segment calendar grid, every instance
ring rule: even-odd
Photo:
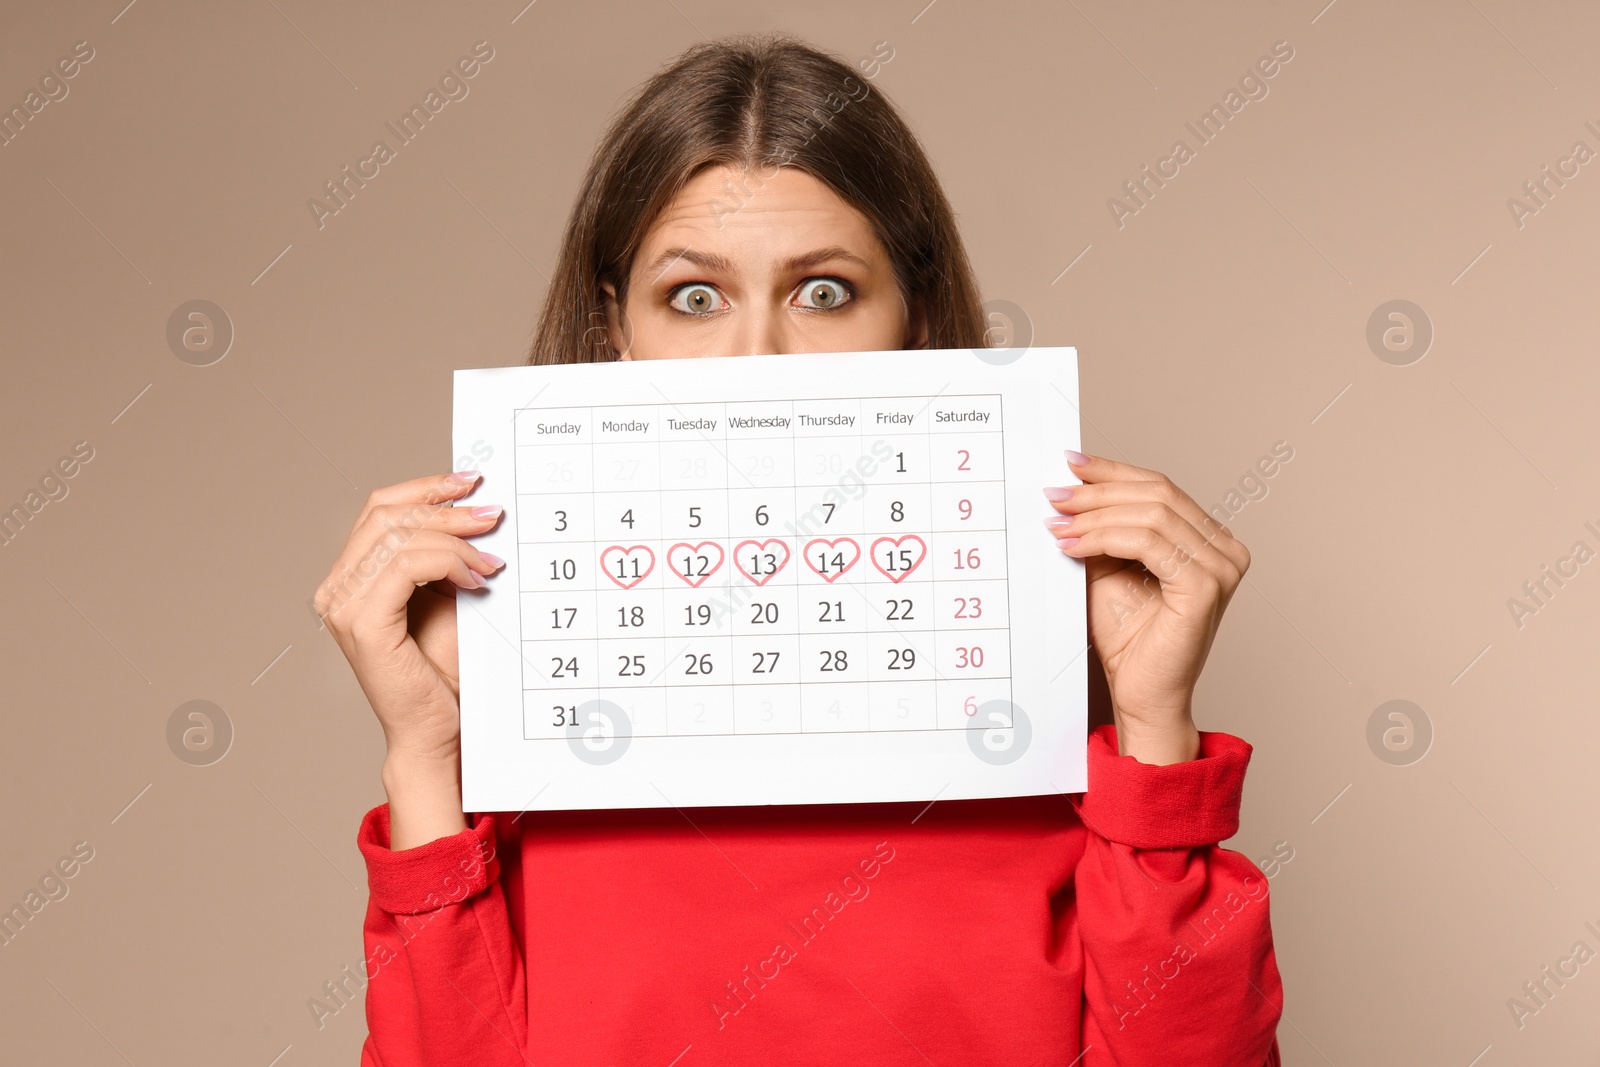
[[[721,528],[700,529],[699,507],[689,509],[695,520],[686,546],[666,520],[665,508],[668,495],[684,493],[670,477],[666,409],[683,412],[674,404],[607,405],[516,409],[513,438],[519,523],[517,535],[524,602],[521,631],[525,665],[533,666],[526,651],[530,647],[541,655],[584,647],[592,649],[593,663],[583,665],[576,656],[569,659],[577,684],[563,671],[560,675],[533,668],[536,679],[524,675],[524,737],[531,740],[565,738],[561,720],[549,721],[553,697],[561,701],[554,711],[569,711],[588,700],[599,698],[623,705],[635,736],[691,736],[884,732],[941,732],[993,727],[972,719],[975,704],[1011,697],[1010,595],[994,596],[991,590],[1009,590],[1009,569],[1005,562],[1008,533],[1003,435],[999,431],[1004,418],[1001,394],[970,395],[827,397],[745,403],[737,401],[691,406],[718,414],[710,428],[721,427],[721,438],[708,435],[703,427],[690,424],[710,416],[678,419],[695,437],[671,437],[672,445],[706,444],[722,464],[721,496],[724,513]],[[627,495],[628,534],[618,537],[603,536],[602,498],[615,510],[624,494],[600,487],[602,464],[610,465],[620,446],[645,443],[608,438],[603,451],[598,420],[608,411],[616,414],[605,426],[655,426],[655,468],[643,489],[627,489],[641,501],[636,506]],[[841,531],[817,534],[802,517],[805,501],[825,489],[829,495],[850,484],[848,464],[819,463],[817,476],[801,471],[801,442],[818,447],[818,458],[856,457],[855,496],[840,510],[848,525]],[[771,488],[776,493],[787,487],[792,516],[787,533],[743,532],[750,517],[737,507],[733,477],[740,477],[749,489]],[[574,594],[585,580],[593,616],[579,632],[585,635],[574,642],[571,633],[542,638],[529,633],[530,610],[543,611],[543,605],[553,604],[555,630],[567,609],[559,605],[563,579]],[[697,622],[696,602],[717,609],[715,598],[726,592],[726,620],[711,637],[691,636],[674,652],[668,604],[676,599],[668,590],[675,591],[687,606],[688,627]],[[975,431],[941,429],[937,434],[929,409],[936,401],[946,405],[991,403],[994,428]],[[990,668],[985,661],[962,660],[958,669],[946,661],[949,641],[966,637],[981,639],[1005,631],[1004,662]],[[789,556],[763,581],[757,581],[739,565],[737,546],[754,537],[762,548],[771,540],[779,540]],[[839,422],[828,422],[820,432],[799,436],[800,409],[807,404],[854,405],[853,433],[828,433]],[[776,443],[787,450],[788,485],[753,481],[736,465],[733,455],[758,457],[750,473],[760,470],[761,449]],[[850,605],[849,631],[808,624],[809,614],[801,608],[807,588],[838,600],[840,622],[844,622],[843,605]],[[920,463],[920,474],[896,481],[890,473],[873,482],[864,477],[869,459],[889,440],[902,442],[898,473],[910,473],[907,462]],[[965,462],[981,455],[983,466],[971,478],[932,470],[929,465],[941,439],[945,444],[967,442],[974,448],[956,450],[965,458],[958,471],[969,471]],[[812,652],[820,652],[825,672],[831,655],[854,671],[857,657],[865,657],[860,676],[842,681],[803,677],[809,636]],[[708,564],[692,550],[703,545],[717,545],[722,561],[698,584],[672,566],[671,548],[675,540],[690,550],[684,570]],[[752,590],[755,602],[770,604],[774,614],[763,622],[781,623],[783,614],[794,611],[794,623],[771,632],[745,630],[743,593]],[[756,636],[764,636],[753,673],[759,675],[783,666],[777,653],[794,654],[795,662],[781,673],[788,680],[762,681],[740,676],[742,649]],[[524,417],[542,414],[561,420],[558,430],[537,422],[536,435],[579,433],[587,439],[581,452],[572,452],[565,443],[525,440]],[[628,628],[630,617],[659,620],[640,627],[651,636],[610,639],[600,636],[608,603],[621,604],[619,627]],[[935,520],[933,509],[958,498],[963,521],[984,509],[983,529],[970,532],[958,546],[948,516]],[[783,409],[781,426],[791,432],[766,436],[760,431],[772,424],[742,414],[753,434],[735,436],[731,418],[735,409],[764,410]],[[663,680],[686,649],[705,649],[706,675],[688,681]],[[588,496],[588,530],[569,534],[563,501],[578,494]],[[545,497],[561,521],[553,533],[533,533],[526,518],[544,517]],[[539,488],[524,482],[524,473],[551,455],[550,487]],[[945,620],[940,592],[972,592],[972,597],[955,597],[954,602],[975,612]],[[855,558],[830,577],[828,554],[843,541],[855,549]],[[542,573],[529,574],[539,553],[531,550],[554,549],[549,587],[541,586]],[[654,646],[664,661],[647,677],[629,671]],[[623,650],[618,680],[607,684],[608,643]],[[906,669],[909,680],[877,677],[875,664],[885,651],[889,654],[887,670]],[[875,611],[868,594],[869,586],[891,595],[888,614]],[[820,537],[829,546],[815,567],[806,557],[806,545]],[[894,512],[903,511],[914,531],[894,536]],[[759,700],[769,697],[764,706],[768,728],[751,718]],[[984,654],[985,648],[975,643],[952,647],[962,655]],[[654,523],[634,534],[634,509]],[[712,691],[724,692],[723,706],[711,709],[707,702]],[[978,569],[979,549],[988,569],[982,579],[970,575]],[[941,574],[947,552],[953,552],[954,564],[951,574]],[[877,412],[876,434],[868,434],[867,412]],[[640,465],[642,457],[617,461],[618,478],[629,463]],[[562,454],[587,465],[587,472],[575,472]],[[867,511],[869,503],[886,509],[889,521]],[[691,447],[671,450],[675,459],[693,454]],[[842,468],[832,482],[811,480]],[[611,576],[607,554],[614,554],[618,574]],[[758,575],[763,561],[759,552],[750,562]],[[898,428],[921,419],[920,432]],[[693,723],[683,717],[691,707],[700,709]],[[951,675],[953,669],[977,670],[963,678]],[[900,404],[909,413],[913,404],[921,404],[910,417],[893,407]],[[908,540],[922,549],[913,563]],[[710,712],[714,718],[708,729],[697,728]],[[906,493],[884,493],[896,484],[908,488]],[[881,559],[873,557],[880,545],[890,546]],[[838,726],[819,720],[825,713],[835,717]],[[754,520],[765,527],[769,520],[758,512]],[[631,596],[623,597],[605,582],[609,581]],[[575,615],[568,618],[568,629],[580,625]],[[707,457],[701,457],[707,470],[717,466]],[[775,720],[774,707],[780,705],[784,716]],[[828,623],[828,609],[824,606],[820,623]],[[763,660],[769,649],[772,656],[770,669]],[[961,703],[951,705],[960,686]],[[984,617],[983,626],[965,620]],[[680,577],[689,590],[670,581]],[[989,577],[999,563],[1000,578]],[[685,459],[685,477],[694,464]],[[623,640],[637,640],[637,646],[620,644]],[[841,641],[814,640],[836,635]],[[644,616],[630,616],[634,609],[645,611]],[[985,615],[975,614],[981,600]],[[741,571],[750,584],[739,583]],[[775,476],[783,467],[773,462]],[[836,505],[827,504],[832,519]],[[886,411],[891,429],[884,429]],[[846,572],[860,568],[846,581]],[[640,577],[625,583],[629,573]],[[713,583],[710,573],[724,579]],[[565,420],[583,419],[578,426]],[[1000,622],[989,624],[990,613]],[[579,566],[578,553],[587,554]],[[763,599],[762,589],[774,594]],[[892,700],[897,712],[887,710]]]

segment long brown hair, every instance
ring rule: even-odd
[[[761,36],[737,35],[695,45],[644,84],[611,123],[597,145],[569,220],[528,360],[532,365],[616,360],[606,333],[604,281],[613,285],[619,305],[625,302],[632,262],[654,220],[693,176],[708,166],[724,165],[772,174],[778,166],[793,166],[824,183],[865,216],[889,254],[906,305],[926,315],[928,348],[984,347],[987,323],[952,210],[921,147],[892,104],[842,61],[783,33]]]

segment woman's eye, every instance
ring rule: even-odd
[[[853,295],[847,283],[840,279],[830,278],[807,279],[799,293],[802,300],[801,306],[823,310],[830,309],[848,302]]]
[[[688,283],[674,289],[669,295],[668,302],[670,307],[683,313],[692,315],[707,314],[718,309],[718,292],[710,286],[702,283]]]

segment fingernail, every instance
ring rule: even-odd
[[[469,570],[467,573],[467,578],[471,584],[462,583],[462,588],[473,589],[480,588],[487,584],[486,579],[481,575]]]
[[[473,470],[452,472],[446,480],[459,484],[464,484],[469,485],[477,481],[481,476],[480,472]]]
[[[1042,490],[1047,499],[1053,502],[1059,502],[1069,500],[1073,495],[1073,489],[1069,487],[1047,487]]]
[[[485,562],[489,564],[493,569],[497,570],[505,566],[506,561],[490,553],[480,550],[479,554]]]
[[[474,507],[470,509],[470,513],[473,518],[481,520],[498,518],[504,509],[499,505],[483,505],[485,506]]]
[[[1077,466],[1081,466],[1086,464],[1091,460],[1088,456],[1079,452],[1071,450],[1065,450],[1065,455],[1070,465]]]
[[[1080,538],[1075,537],[1059,539],[1057,542],[1058,547],[1064,549],[1069,549],[1075,546],[1079,542]]]
[[[1072,523],[1074,517],[1065,515],[1045,517],[1044,523],[1047,528],[1053,532],[1057,532],[1063,530]]]

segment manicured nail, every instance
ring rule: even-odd
[[[459,484],[470,485],[477,481],[481,476],[480,472],[473,470],[457,471],[450,474],[447,480]]]
[[[467,575],[467,582],[457,584],[466,589],[475,589],[480,588],[487,584],[486,579],[475,572],[468,570]]]
[[[1057,515],[1044,518],[1044,525],[1050,530],[1058,534],[1072,523],[1073,517],[1069,515]]]
[[[479,554],[483,560],[491,566],[495,571],[505,566],[504,560],[490,553],[486,552],[480,550]]]
[[[1069,549],[1077,545],[1080,539],[1075,537],[1059,539],[1057,542],[1058,547],[1064,549]]]
[[[470,509],[470,513],[473,518],[481,520],[498,518],[504,509],[499,505],[483,505],[485,506],[474,507]]]
[[[1047,487],[1042,490],[1047,499],[1053,502],[1059,502],[1069,500],[1073,495],[1073,489],[1069,487]]]
[[[1084,454],[1071,450],[1065,450],[1065,455],[1070,465],[1077,466],[1086,465],[1091,459]]]

